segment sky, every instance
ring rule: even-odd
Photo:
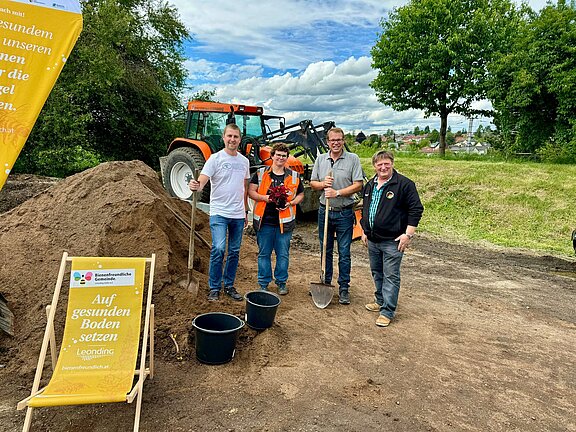
[[[316,124],[331,120],[348,133],[385,133],[389,128],[398,133],[411,131],[416,126],[440,129],[439,117],[425,118],[420,110],[396,111],[378,102],[369,84],[376,76],[377,71],[372,69],[370,52],[381,30],[380,21],[394,7],[402,6],[407,1],[373,0],[261,0],[257,1],[227,0],[170,0],[193,37],[185,44],[185,51],[189,90],[184,99],[201,90],[215,90],[217,101],[263,106],[266,114],[285,116],[288,125],[308,118]],[[450,115],[448,121],[453,131],[469,128],[468,119],[458,115]],[[480,125],[491,125],[491,118],[474,118],[473,131]],[[537,11],[545,5],[545,0],[529,0],[529,5]],[[474,107],[483,108],[490,107],[489,101],[480,101]]]

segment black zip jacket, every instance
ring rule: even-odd
[[[377,176],[368,181],[363,189],[363,204],[361,226],[370,241],[377,242],[395,239],[406,231],[407,225],[418,226],[423,213],[424,208],[421,202],[414,182],[394,170],[391,179],[383,188],[373,226],[369,227],[369,211],[373,191],[377,185]]]

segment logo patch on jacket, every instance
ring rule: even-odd
[[[394,197],[394,192],[390,191],[389,190],[386,194],[386,198],[390,200],[391,199]]]

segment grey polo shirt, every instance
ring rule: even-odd
[[[343,150],[341,156],[334,162],[330,157],[330,152],[320,154],[315,161],[311,177],[311,181],[323,181],[331,169],[333,172],[334,181],[332,187],[336,190],[342,189],[351,185],[356,181],[363,181],[364,177],[359,157],[354,153]],[[354,204],[355,201],[353,196],[330,198],[330,206],[338,207],[342,207]],[[320,198],[320,203],[324,205],[326,200],[322,191]]]

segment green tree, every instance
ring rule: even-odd
[[[23,151],[19,166],[21,170],[53,175],[67,175],[106,160],[140,159],[153,166],[157,166],[157,158],[165,152],[165,148],[175,133],[173,115],[180,107],[179,95],[183,87],[186,74],[183,64],[183,43],[189,34],[180,20],[175,8],[161,1],[128,0],[120,2],[109,0],[87,0],[82,2],[84,27],[79,39],[40,116]]]
[[[216,89],[206,90],[206,89],[197,92],[190,96],[188,100],[198,100],[210,102],[216,102]]]
[[[448,131],[446,135],[446,145],[449,146],[454,145],[456,141],[456,137],[455,134],[450,131]]]
[[[513,52],[502,56],[490,66],[493,76],[491,90],[488,94],[495,110],[494,121],[503,136],[498,146],[507,153],[538,153],[546,159],[570,162],[576,162],[576,73],[576,8],[560,0],[557,5],[549,5],[541,10],[539,14],[531,13],[520,29]]]
[[[346,133],[344,137],[345,141],[346,144],[350,146],[354,144],[355,142],[355,137],[354,135],[350,133]]]
[[[484,127],[480,124],[477,129],[477,130],[474,134],[474,136],[476,139],[477,140],[481,138],[482,138],[484,131]]]
[[[377,134],[370,134],[366,141],[367,144],[372,145],[376,144],[380,144],[381,140],[380,141],[380,136]]]
[[[421,134],[421,131],[419,127],[417,125],[414,129],[413,134],[417,136]]]
[[[421,109],[426,116],[437,115],[441,118],[440,133],[440,154],[445,155],[448,114],[455,113],[464,115],[477,114],[488,115],[485,111],[472,109],[472,102],[486,98],[487,65],[499,50],[507,51],[518,20],[516,10],[510,0],[411,0],[407,5],[394,9],[387,19],[380,21],[383,31],[377,43],[372,49],[373,67],[378,70],[378,75],[371,84],[379,100],[397,110]]]

